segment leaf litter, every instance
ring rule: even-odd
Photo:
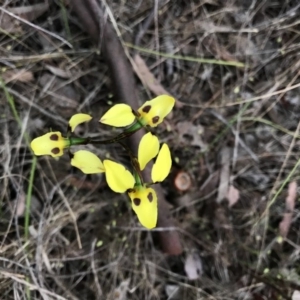
[[[165,2],[155,8],[152,1],[127,1],[120,6],[112,1],[106,1],[125,42],[132,39],[145,28],[138,47],[168,54],[167,59],[130,49],[129,53],[136,64],[137,83],[141,101],[163,93],[174,95],[179,103],[167,125],[157,129],[160,137],[171,147],[174,169],[162,189],[170,203],[170,210],[176,222],[175,227],[167,230],[179,232],[186,252],[181,256],[167,257],[162,251],[155,232],[151,233],[140,229],[124,197],[111,195],[100,176],[85,176],[70,168],[68,155],[56,161],[46,158],[39,159],[34,183],[33,194],[40,206],[30,211],[30,239],[24,243],[24,203],[19,187],[26,191],[30,170],[31,154],[25,143],[19,142],[20,130],[3,92],[0,99],[1,123],[1,155],[0,164],[1,180],[0,205],[3,217],[0,221],[2,235],[0,252],[1,270],[0,290],[4,299],[22,298],[30,290],[31,298],[76,299],[99,299],[99,286],[103,293],[102,297],[118,299],[241,299],[241,295],[250,299],[298,299],[299,281],[295,279],[299,257],[299,191],[299,169],[294,175],[269,210],[269,218],[264,215],[272,189],[283,164],[281,180],[286,180],[299,159],[299,137],[289,151],[300,117],[298,52],[300,7],[296,1],[276,2],[235,1]],[[4,8],[30,22],[31,26],[1,10],[0,23],[2,29],[0,46],[1,74],[22,119],[30,116],[26,132],[31,138],[51,130],[65,130],[67,119],[80,108],[81,112],[93,113],[97,119],[114,103],[118,103],[106,64],[98,50],[84,31],[74,12],[65,1],[66,16],[59,3],[41,2],[40,6],[20,6],[20,2],[12,0]],[[219,59],[244,63],[246,67],[197,63],[172,57],[172,51],[180,57],[192,57],[202,59]],[[174,177],[183,170],[192,178],[190,187],[181,192],[174,187]],[[80,132],[107,137],[111,132],[94,121]],[[108,153],[121,158],[125,154],[118,147],[94,150],[102,157]],[[77,224],[82,250],[78,246],[74,220]],[[10,207],[16,207],[17,218],[8,211]],[[72,36],[67,38],[66,20]],[[278,234],[285,241],[278,247]],[[101,241],[98,246],[92,247],[94,240]],[[66,202],[70,205],[73,214],[65,207]],[[14,201],[20,197],[19,207]]]

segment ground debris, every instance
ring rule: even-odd
[[[131,279],[124,280],[126,281],[121,282],[119,286],[111,292],[107,299],[110,300],[126,300],[127,298],[127,292],[129,288],[130,280]]]
[[[139,54],[135,54],[134,57],[134,62],[135,64],[133,66],[136,73],[144,85],[157,96],[164,94],[166,94],[171,95],[166,90],[158,81],[151,72],[145,62]]]
[[[282,220],[279,225],[279,231],[280,235],[284,238],[286,238],[290,228],[292,221],[295,206],[295,202],[297,197],[297,184],[294,180],[289,184],[288,189],[288,194],[286,198],[286,205],[285,212],[284,212]]]
[[[90,12],[98,12],[96,5],[99,1],[86,0],[58,1],[25,1],[9,0],[0,6],[0,60],[2,80],[0,98],[0,237],[0,287],[1,299],[130,299],[156,300],[207,299],[294,299],[299,298],[299,207],[299,173],[298,166],[300,141],[297,129],[300,118],[299,47],[300,35],[299,23],[300,1],[222,1],[218,0],[192,1],[103,1],[104,21],[94,32],[94,42],[90,37],[90,30],[78,16],[75,7],[80,1],[88,23],[103,18]],[[171,117],[160,126],[149,130],[160,137],[160,143],[168,143],[172,157],[172,173],[161,186],[168,218],[173,219],[172,226],[159,227],[149,232],[138,225],[129,200],[122,194],[114,194],[108,189],[102,174],[84,175],[70,165],[70,156],[81,147],[74,146],[57,160],[47,157],[38,157],[32,187],[30,181],[33,164],[32,154],[27,143],[37,136],[50,131],[59,131],[66,134],[69,117],[76,113],[88,113],[94,117],[90,123],[79,126],[74,134],[80,136],[113,137],[120,130],[99,124],[98,120],[112,105],[123,102],[124,93],[120,92],[111,76],[116,70],[110,67],[105,57],[104,45],[112,36],[105,36],[102,30],[102,24],[111,24],[118,42],[135,69],[137,90],[129,89],[129,98],[139,100],[129,104],[139,106],[145,101],[160,94],[171,94],[178,100]],[[127,154],[119,144],[87,148],[102,159],[108,154],[122,162],[128,161]],[[182,246],[172,242],[171,236],[181,237]],[[281,185],[285,185],[274,202],[270,201]],[[31,200],[31,207],[26,211],[26,202]],[[166,237],[163,247],[160,236]],[[132,43],[140,36],[138,45]]]
[[[184,267],[186,275],[187,275],[188,279],[193,280],[195,280],[201,277],[203,273],[203,265],[200,256],[195,251],[193,252],[188,254],[186,258]]]
[[[34,20],[46,12],[49,7],[48,3],[39,3],[41,4],[36,4],[28,6],[22,6],[10,8],[9,7],[8,11],[17,16],[27,21],[32,21]],[[23,31],[21,22],[12,16],[7,14],[2,9],[2,12],[0,18],[0,29],[8,33],[21,34]]]

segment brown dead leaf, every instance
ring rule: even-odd
[[[0,16],[0,26],[1,30],[8,33],[21,34],[22,32],[22,28],[19,21],[10,16],[3,13],[1,13]]]
[[[2,77],[5,83],[11,82],[14,81],[25,82],[29,82],[33,80],[34,79],[33,74],[31,71],[27,71],[26,69],[12,69],[14,70],[9,70],[5,71],[2,75]]]
[[[289,231],[291,223],[292,223],[293,213],[297,196],[297,184],[294,180],[292,183],[291,181],[288,187],[288,194],[286,198],[286,210],[284,214],[283,213],[283,218],[279,225],[279,231],[280,235],[285,239]]]
[[[227,193],[227,198],[229,203],[229,207],[231,207],[236,203],[238,202],[240,195],[240,193],[238,189],[237,189],[232,185],[230,185],[228,190]]]
[[[41,3],[28,6],[24,6],[16,7],[8,9],[9,11],[18,16],[28,21],[33,21],[44,13],[49,9],[49,4],[45,2],[46,3]]]
[[[145,86],[147,86],[154,94],[158,96],[164,94],[170,95],[170,93],[164,89],[164,88],[157,80],[151,72],[145,62],[139,54],[135,54],[134,58],[133,58],[135,63],[133,67],[136,73]]]
[[[22,18],[26,20],[27,21],[32,21],[47,11],[49,7],[49,3],[39,3],[41,4],[37,4],[29,6],[24,6],[16,7],[8,9],[8,11],[9,11],[17,16]],[[15,19],[14,17],[9,15],[4,12],[0,13],[0,28],[4,31],[8,32],[9,33],[20,34],[24,31],[22,31],[21,23],[20,21]]]
[[[143,59],[139,54],[135,54],[135,55],[133,59],[134,60],[133,69],[144,85],[148,87],[150,91],[151,91],[157,96],[165,94],[172,96],[169,92],[165,90],[165,89],[158,81],[151,72]],[[178,108],[180,108],[184,105],[179,101],[176,100],[175,105]]]

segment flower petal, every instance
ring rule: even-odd
[[[101,161],[96,155],[89,151],[85,150],[79,150],[73,154],[73,158],[71,160],[71,165],[80,169],[83,173],[88,174],[92,174],[105,172],[104,167]]]
[[[157,195],[154,189],[150,188],[146,188],[142,186],[136,190],[128,193],[129,196],[132,202],[132,207],[136,214],[141,224],[145,227],[149,229],[155,228],[157,224],[158,212],[158,204]]]
[[[101,123],[112,126],[119,127],[127,126],[133,123],[135,119],[135,115],[133,114],[132,109],[129,105],[125,104],[116,104],[105,113],[100,120]]]
[[[39,156],[42,155],[51,155],[52,157],[56,157],[64,155],[63,154],[63,149],[69,146],[69,140],[62,137],[61,132],[50,132],[43,135],[32,140],[31,145],[31,147],[35,155]]]
[[[93,117],[87,114],[79,113],[74,115],[73,115],[69,121],[69,125],[70,127],[72,132],[74,132],[75,129],[79,124],[90,121],[92,118]]]
[[[138,160],[140,165],[140,169],[143,170],[148,162],[152,159],[157,156],[159,149],[159,141],[157,137],[150,132],[149,132],[143,136],[139,144],[138,151]]]
[[[106,178],[106,180],[109,186],[113,191],[118,193],[122,193],[128,190],[129,189],[133,188],[135,181],[133,175],[122,165],[113,161],[109,160],[104,160],[103,162],[105,170]]]
[[[151,173],[151,177],[154,183],[163,181],[168,175],[170,172],[172,164],[172,161],[170,152],[169,148],[167,144],[163,144],[163,145],[160,150],[155,163],[154,164]]]
[[[151,100],[145,102],[138,110],[141,119],[140,122],[146,125],[148,125],[152,127],[155,127],[161,123],[165,117],[169,114],[173,107],[175,103],[175,99],[172,97],[168,95],[161,95]]]

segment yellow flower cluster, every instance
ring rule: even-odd
[[[168,145],[164,143],[161,147],[158,138],[149,132],[142,137],[139,145],[137,158],[131,157],[133,169],[133,173],[127,170],[123,165],[111,160],[106,159],[102,162],[96,155],[86,150],[80,150],[73,153],[69,152],[71,157],[71,165],[80,169],[83,173],[90,174],[104,172],[108,186],[116,193],[122,193],[126,192],[131,200],[132,206],[141,224],[146,228],[151,229],[155,227],[157,223],[158,209],[158,201],[156,193],[154,189],[150,187],[151,185],[164,180],[168,175],[170,171],[172,163],[170,151]],[[107,111],[100,120],[101,123],[118,127],[127,126],[131,125],[127,131],[127,135],[131,133],[130,128],[135,129],[131,131],[133,132],[145,126],[155,127],[162,122],[165,117],[170,113],[175,103],[174,98],[166,95],[162,95],[144,103],[136,112],[129,106],[125,104],[117,104]],[[49,155],[56,157],[63,155],[63,150],[75,145],[92,144],[99,144],[99,142],[89,138],[63,137],[60,132],[49,132],[42,136],[35,139],[31,142],[31,147],[36,155]],[[92,117],[89,114],[79,114],[73,115],[69,122],[69,131],[72,133],[79,124],[90,121]],[[141,173],[149,162],[156,157],[151,173],[152,183],[144,183]],[[118,140],[117,138],[110,140],[113,142]]]

